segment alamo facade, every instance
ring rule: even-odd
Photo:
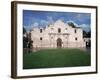
[[[67,25],[69,24],[65,24],[62,20],[58,20],[53,24],[49,25],[44,28],[43,27],[37,28],[39,27],[33,27],[31,31],[30,30],[31,36],[31,38],[33,42],[33,48],[38,48],[42,49],[49,48],[79,48],[86,47],[84,38],[83,37],[83,30],[79,27],[72,28],[74,27]]]

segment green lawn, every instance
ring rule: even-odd
[[[45,50],[41,50],[36,52],[28,53],[24,54],[23,59],[23,69],[27,69],[42,68],[46,68],[61,67],[68,67],[83,66],[87,66],[91,65],[91,60],[90,53],[88,53],[88,52],[77,49],[49,49]]]

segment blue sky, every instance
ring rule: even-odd
[[[45,27],[47,25],[51,24],[60,19],[63,20],[66,24],[68,22],[72,22],[78,26],[83,28],[85,31],[89,31],[90,30],[91,20],[91,14],[89,13],[81,13],[75,12],[77,13],[73,12],[62,12],[48,11],[41,11],[27,10],[23,10],[23,26],[28,30],[29,30],[33,27]]]

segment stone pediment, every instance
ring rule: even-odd
[[[60,20],[58,20],[53,24],[56,25],[58,24],[65,25],[64,21]]]
[[[64,27],[62,28],[69,26],[65,23],[63,23],[65,22],[61,20],[57,20],[54,24],[53,26],[56,28],[61,28]]]

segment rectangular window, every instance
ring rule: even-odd
[[[62,32],[61,31],[60,27],[59,29],[58,27],[58,33]]]
[[[40,40],[42,40],[42,37],[40,37]]]
[[[40,33],[42,33],[42,29],[40,29]]]
[[[75,28],[75,34],[77,32]]]
[[[77,40],[77,37],[74,39]]]

